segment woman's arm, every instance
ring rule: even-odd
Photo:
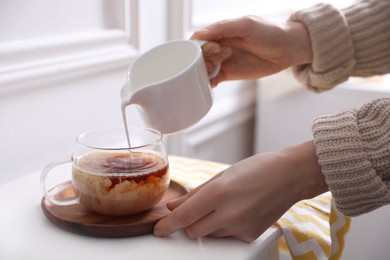
[[[314,120],[312,128],[319,162],[329,188],[335,200],[337,207],[343,214],[353,216],[365,213],[390,203],[390,97],[369,102],[360,109],[347,109],[336,114],[320,117]]]

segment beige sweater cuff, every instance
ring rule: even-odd
[[[348,79],[349,76],[364,76],[381,75],[390,72],[390,50],[389,46],[390,38],[390,1],[386,0],[361,0],[356,2],[350,7],[343,10],[339,10],[328,4],[320,4],[307,9],[296,12],[291,15],[290,19],[296,21],[302,22],[307,28],[312,42],[313,58],[312,64],[293,67],[293,71],[296,77],[308,88],[318,92],[329,89],[342,82]]]
[[[348,22],[354,45],[354,54],[357,62],[354,69],[353,76],[364,76],[381,75],[390,72],[390,50],[389,46],[390,40],[390,0],[360,0],[352,6],[344,10],[343,11]]]
[[[304,83],[309,88],[317,92],[329,89],[338,84],[348,79],[349,75],[351,75],[356,62],[354,58],[354,51],[352,37],[349,30],[348,23],[343,13],[339,10],[328,4],[319,4],[309,8],[296,12],[291,15],[290,19],[294,21],[300,21],[307,27],[311,39],[313,55],[313,60],[312,64],[293,67],[293,71],[298,80]]]
[[[353,216],[368,212],[372,210],[390,203],[390,130],[390,99],[381,99],[370,102],[359,110],[349,109],[334,115],[325,116],[315,119],[312,126],[317,153],[321,167],[330,191],[331,191],[337,207],[343,214]]]

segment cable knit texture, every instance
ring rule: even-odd
[[[317,153],[322,170],[329,188],[332,193],[338,208],[343,214],[353,216],[368,212],[372,210],[390,203],[390,98],[373,100],[359,110],[353,109],[348,109],[334,115],[320,117],[314,120],[312,126]]]
[[[348,79],[352,72],[355,65],[353,42],[345,16],[339,10],[328,4],[319,4],[314,7],[296,12],[290,18],[291,20],[303,22],[308,29],[311,40],[313,55],[313,61],[311,65],[303,65],[293,67],[293,71],[296,77],[308,87],[313,90],[318,92],[329,89],[336,85]]]
[[[352,75],[355,76],[367,76],[383,74],[390,71],[390,0],[365,0],[357,2],[354,6],[344,10],[345,16],[348,22],[351,33],[353,37],[353,41],[355,52],[355,58],[357,62]]]
[[[309,65],[294,66],[293,71],[296,77],[310,89],[318,92],[330,89],[336,85],[347,80],[349,76],[365,76],[383,74],[390,70],[390,50],[389,46],[390,38],[390,0],[363,0],[357,2],[352,6],[343,10],[339,10],[328,4],[321,4],[293,13],[289,19],[302,22],[307,27],[312,42],[313,56],[313,62]]]
[[[390,97],[371,101],[359,109],[347,109],[336,114],[317,118],[313,121],[312,129],[317,153],[322,170],[329,188],[332,193],[338,208],[345,215],[356,216],[370,211],[390,203]],[[329,89],[353,76],[371,76],[390,72],[390,0],[361,0],[356,2],[350,7],[343,10],[338,10],[328,4],[320,4],[308,9],[296,12],[289,18],[306,24],[312,42],[313,54],[313,61],[311,65],[298,66],[294,68],[295,76],[309,88],[317,92]]]

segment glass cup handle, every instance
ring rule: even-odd
[[[51,195],[47,189],[46,184],[46,178],[52,169],[62,164],[66,164],[67,163],[72,162],[72,156],[68,157],[68,158],[56,161],[54,161],[49,164],[45,166],[41,173],[41,177],[40,179],[45,198],[53,204],[55,205],[62,206],[77,204],[78,202],[77,198],[76,197],[72,197],[64,199],[59,199],[55,198]]]
[[[220,71],[221,65],[222,64],[217,64],[214,68],[209,74],[209,79],[211,79],[217,76]],[[195,40],[196,43],[201,47],[209,41],[199,40]]]

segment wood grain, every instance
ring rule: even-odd
[[[44,197],[42,198],[41,205],[43,212],[50,221],[57,226],[65,230],[84,235],[100,237],[123,237],[134,236],[152,233],[154,225],[162,218],[170,212],[166,207],[166,202],[172,199],[180,197],[188,193],[187,189],[175,181],[171,181],[169,188],[160,202],[153,208],[145,212],[137,214],[117,217],[104,215],[88,210],[80,204],[65,206],[58,206],[51,203]],[[74,197],[74,194],[71,182],[65,182],[53,188],[49,193],[58,198]]]

